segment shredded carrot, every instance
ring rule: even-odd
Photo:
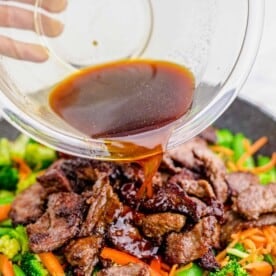
[[[250,239],[246,239],[244,240],[243,240],[242,244],[243,244],[246,250],[256,250],[256,246],[254,242]]]
[[[178,265],[176,264],[174,264],[171,269],[169,273],[169,276],[174,276]]]
[[[145,263],[139,259],[133,256],[115,249],[110,248],[105,246],[101,252],[100,256],[105,259],[108,259],[117,264],[122,265],[126,265],[130,263],[138,263],[146,265],[150,270],[151,276],[160,276],[160,273],[149,266]]]
[[[234,154],[233,150],[230,149],[222,146],[216,145],[212,145],[214,146],[210,146],[210,147],[214,152],[221,153],[224,155],[229,156],[233,156]]]
[[[236,164],[235,166],[234,162],[230,161],[227,162],[227,167],[233,172],[237,171],[238,170]]]
[[[5,255],[1,254],[0,255],[0,274],[4,276],[14,276],[14,272],[13,270],[12,263]]]
[[[263,173],[264,173],[270,170],[275,166],[276,166],[276,153],[275,151],[272,155],[270,162],[262,166],[256,167],[252,169],[252,172],[256,174]]]
[[[250,151],[251,145],[250,141],[249,140],[245,138],[243,141],[243,143],[244,147],[247,152]]]
[[[11,209],[11,204],[2,204],[4,205],[0,205],[0,221],[2,221],[6,219],[8,219],[9,213]]]
[[[259,138],[255,143],[251,145],[250,149],[243,154],[239,159],[237,162],[237,166],[239,170],[244,170],[244,169],[243,165],[246,160],[256,152],[263,146],[268,142],[268,138],[264,136],[264,137]]]
[[[18,157],[13,157],[13,161],[19,166],[19,171],[20,179],[25,179],[32,171],[25,161],[22,158]]]
[[[47,269],[52,276],[64,276],[65,274],[63,268],[58,259],[53,253],[49,252],[44,252],[46,253],[42,253],[38,254],[43,264]]]

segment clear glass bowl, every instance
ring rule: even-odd
[[[8,10],[9,27],[0,27],[0,35],[16,40],[43,46],[44,57],[49,56],[45,62],[43,57],[39,62],[24,61],[2,55],[0,59],[0,106],[5,118],[16,127],[39,141],[61,151],[80,156],[101,159],[116,159],[108,150],[104,141],[90,138],[69,126],[52,112],[48,104],[48,93],[54,85],[69,75],[84,67],[122,59],[133,58],[167,60],[186,66],[194,73],[196,80],[196,90],[191,111],[177,123],[167,145],[169,149],[193,137],[214,121],[233,101],[246,78],[253,64],[259,44],[262,31],[264,1],[254,0],[132,0],[69,0],[65,9],[58,8],[52,12],[41,9],[47,7],[47,0],[37,0],[35,6],[27,5],[19,1],[0,1],[0,8],[10,5],[14,8],[27,9],[32,13],[32,23],[23,30],[16,29],[17,25],[13,21],[13,9]],[[55,34],[54,25],[45,20],[46,15],[64,24],[64,29],[59,35]],[[22,58],[21,54],[27,51],[17,42],[10,45],[14,55]]]

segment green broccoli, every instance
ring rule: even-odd
[[[5,166],[0,169],[0,189],[2,189],[12,191],[16,189],[16,186],[19,179],[19,173],[17,169],[9,166]]]
[[[36,182],[37,173],[32,173],[29,175],[24,179],[20,180],[17,184],[16,194],[18,194],[32,185]]]
[[[12,259],[15,255],[19,253],[20,249],[20,245],[17,239],[13,238],[8,235],[5,235],[0,238],[0,252],[7,256],[10,259]]]
[[[49,274],[42,264],[38,256],[34,254],[27,252],[22,256],[21,264],[20,266],[22,270],[26,275],[31,276],[48,276]]]
[[[237,276],[248,276],[248,274],[241,266],[236,260],[231,260],[228,264],[221,269],[217,271],[213,272],[210,272],[209,276],[226,276],[230,275]]]

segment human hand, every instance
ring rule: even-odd
[[[0,55],[4,55],[12,58],[36,62],[45,62],[48,58],[48,54],[46,49],[42,46],[29,43],[12,39],[4,35],[0,35]],[[0,5],[0,27],[14,28],[26,30],[30,30],[35,31],[34,15],[32,11],[22,8],[6,5],[9,2],[18,2],[31,5],[35,5],[36,0],[6,0],[4,5]],[[63,27],[62,23],[43,14],[41,14],[41,23],[43,27],[44,34],[49,37],[55,37],[61,34]],[[53,13],[57,13],[62,11],[66,8],[67,0],[43,0],[41,8],[48,12]]]

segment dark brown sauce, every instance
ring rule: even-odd
[[[138,162],[145,170],[145,184],[141,189],[141,193],[147,190],[146,183],[150,181],[159,166],[164,148],[170,136],[174,122],[183,116],[190,108],[192,101],[194,89],[194,78],[191,72],[184,67],[169,62],[144,60],[129,60],[103,65],[82,70],[63,81],[51,92],[49,102],[52,109],[69,124],[90,137],[104,140],[111,155],[110,159]]]

